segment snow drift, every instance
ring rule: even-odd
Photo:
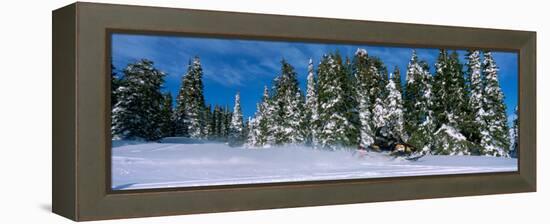
[[[414,162],[392,157],[385,153],[357,153],[353,150],[326,151],[300,146],[261,148],[230,147],[224,143],[220,143],[176,138],[168,138],[159,143],[149,143],[130,141],[113,141],[112,160],[112,186],[114,190],[201,186],[302,181],[409,176],[517,171],[517,160],[512,158],[477,156],[438,156],[428,155]]]

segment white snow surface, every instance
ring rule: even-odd
[[[263,148],[230,147],[223,143],[211,142],[178,138],[166,138],[160,143],[150,143],[130,141],[113,140],[112,157],[112,189],[117,190],[223,185],[328,180],[406,176],[499,172],[517,171],[517,160],[512,158],[480,156],[441,156],[427,155],[417,161],[410,161],[400,158],[395,158],[385,153],[368,152],[363,154],[353,150],[339,150],[333,151],[319,150],[303,146],[294,146]]]

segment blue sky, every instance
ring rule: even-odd
[[[242,109],[245,117],[252,116],[255,112],[257,103],[261,98],[264,85],[271,86],[273,78],[280,73],[280,62],[283,58],[293,65],[297,73],[302,91],[304,91],[307,73],[308,60],[312,58],[316,66],[323,54],[338,50],[342,55],[352,57],[358,47],[366,49],[370,55],[380,57],[392,73],[394,66],[398,66],[404,80],[407,63],[410,59],[412,48],[364,45],[313,43],[247,40],[169,36],[138,35],[131,34],[112,34],[112,57],[113,63],[119,74],[129,64],[143,58],[151,59],[157,68],[167,74],[163,90],[171,92],[175,99],[182,79],[186,71],[189,60],[196,56],[200,57],[204,73],[204,93],[207,104],[227,105],[232,108],[235,93],[240,90]],[[518,62],[517,54],[508,52],[492,52],[500,70],[499,75],[500,83],[504,93],[508,116],[512,115],[517,104]],[[432,71],[438,55],[438,49],[424,48],[416,48],[419,58],[428,62]],[[461,62],[465,62],[464,57],[465,51],[459,50]]]

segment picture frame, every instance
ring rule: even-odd
[[[53,11],[53,24],[53,87],[52,190],[53,212],[76,221],[234,211],[325,205],[451,197],[526,192],[536,192],[536,32],[365,21],[212,11],[88,3],[78,2]],[[423,176],[256,184],[115,191],[111,189],[110,92],[110,65],[109,58],[110,34],[121,31],[125,33],[197,36],[202,37],[246,38],[262,40],[303,41],[310,42],[364,44],[416,47],[469,48],[513,51],[518,53],[519,63],[519,151],[519,164],[517,172]]]

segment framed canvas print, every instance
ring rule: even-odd
[[[88,220],[351,203],[536,191],[536,104],[535,91],[536,36],[533,32],[253,14],[85,3],[75,3],[53,12],[53,212],[75,220]]]

